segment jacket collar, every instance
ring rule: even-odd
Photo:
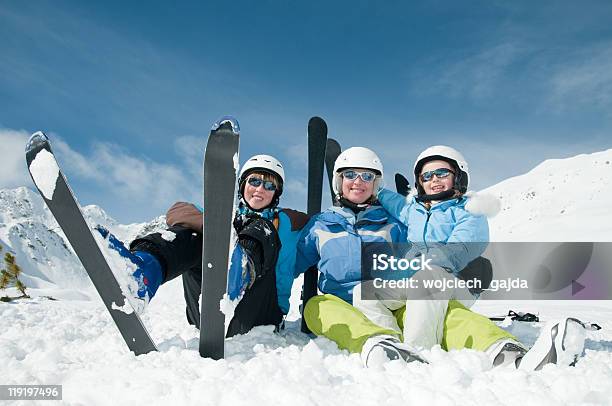
[[[331,207],[320,214],[319,218],[324,221],[334,223],[345,223],[354,225],[359,222],[367,222],[382,223],[388,221],[388,214],[380,205],[374,205],[356,214],[351,210],[345,207]]]
[[[431,206],[430,211],[439,210],[444,211],[450,207],[454,206],[458,206],[460,207],[464,206],[467,200],[465,196],[459,198],[455,198],[439,202]],[[419,203],[413,195],[412,200],[413,204],[415,204],[418,210],[426,212],[427,210],[425,206],[420,202]]]

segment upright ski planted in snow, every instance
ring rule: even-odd
[[[327,126],[324,120],[319,117],[313,117],[309,120],[308,127],[308,189],[307,214],[313,216],[321,211],[322,188],[327,136]],[[304,275],[304,285],[302,295],[302,314],[307,301],[317,294],[317,290],[318,272],[316,268],[310,268]],[[302,316],[301,330],[306,333],[310,332]]]
[[[106,307],[124,339],[129,349],[138,355],[157,350],[144,325],[123,293],[119,284],[99,247],[63,174],[52,151],[49,140],[41,131],[32,135],[26,147],[26,158],[28,169],[37,188],[51,212],[62,229],[101,297]]]
[[[332,204],[337,205],[336,197],[333,188],[333,171],[335,162],[337,158],[341,152],[341,146],[335,139],[329,138],[327,140],[325,155],[325,164],[328,178]]]
[[[213,125],[206,148],[204,160],[204,218],[202,288],[199,351],[201,356],[219,359],[224,358],[225,316],[220,309],[220,302],[226,292],[229,253],[232,237],[232,221],[236,191],[236,174],[238,169],[239,127],[237,120],[231,117],[223,117]]]

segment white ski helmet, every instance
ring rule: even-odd
[[[417,186],[418,194],[423,196],[424,190],[419,179],[420,173],[425,163],[434,160],[442,160],[451,164],[454,168],[456,172],[454,182],[454,189],[461,193],[466,193],[469,182],[469,170],[467,162],[461,153],[452,147],[441,145],[436,145],[426,149],[418,156],[414,166],[415,184]]]
[[[279,160],[272,156],[263,154],[259,155],[256,155],[248,159],[243,165],[240,172],[239,177],[240,183],[250,173],[257,170],[270,173],[277,176],[281,182],[280,187],[281,191],[285,180],[284,169]]]
[[[272,156],[262,154],[253,156],[245,162],[240,171],[238,183],[239,183],[239,193],[242,198],[242,193],[247,176],[254,171],[259,171],[269,173],[275,175],[278,179],[280,184],[278,186],[272,206],[277,206],[279,197],[282,193],[285,179],[284,169],[280,161]]]
[[[365,147],[351,147],[342,152],[337,158],[334,165],[334,173],[332,186],[335,195],[339,196],[342,189],[342,177],[340,173],[343,169],[350,168],[361,168],[373,170],[378,174],[374,182],[374,195],[378,192],[379,189],[383,187],[383,182],[384,172],[382,162],[375,152]]]

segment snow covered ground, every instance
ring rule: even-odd
[[[357,355],[350,355],[325,338],[310,339],[300,333],[297,309],[299,282],[295,286],[287,328],[280,334],[273,334],[271,328],[261,327],[226,342],[226,360],[202,359],[198,353],[198,331],[186,323],[180,278],[162,286],[143,318],[161,351],[137,357],[128,352],[110,317],[68,247],[62,244],[63,233],[56,229],[37,196],[25,189],[0,192],[0,244],[17,255],[34,299],[0,303],[0,384],[63,384],[63,404],[86,405],[106,404],[283,405],[381,405],[418,404],[451,405],[507,405],[612,404],[612,301],[530,302],[479,302],[473,309],[488,315],[503,315],[509,310],[538,312],[543,321],[568,314],[600,324],[602,331],[588,331],[585,354],[575,367],[546,366],[542,371],[530,373],[508,369],[490,369],[484,354],[469,350],[445,352],[436,347],[428,355],[432,365],[391,362],[379,369],[364,369]],[[494,186],[489,191],[503,196],[502,213],[490,221],[496,241],[513,240],[522,226],[533,240],[552,241],[559,235],[585,241],[604,241],[612,232],[611,212],[603,204],[610,201],[611,188],[592,189],[611,182],[612,171],[597,170],[597,165],[609,165],[612,155],[612,150],[565,160],[547,161],[529,173]],[[158,228],[162,222],[158,219],[152,224],[124,226],[117,225],[98,208],[91,206],[85,210],[90,221],[105,222],[116,234],[125,239]],[[542,324],[516,323],[506,326],[526,344],[532,344]],[[593,191],[593,200],[573,186],[579,182],[571,174],[581,175],[580,180],[591,179],[590,167],[603,179],[587,190]],[[568,181],[547,185],[548,173],[566,173]],[[541,211],[543,204],[551,207],[550,211]],[[50,301],[44,294],[59,299]]]
[[[492,404],[509,405],[609,404],[612,399],[612,302],[553,303],[537,304],[542,320],[570,313],[585,320],[599,322],[602,331],[588,332],[585,355],[575,367],[547,366],[541,372],[530,373],[507,369],[491,370],[483,353],[467,350],[446,353],[438,348],[430,353],[431,365],[405,364],[395,361],[378,370],[364,369],[358,356],[342,351],[324,337],[310,340],[299,332],[299,323],[294,318],[282,334],[273,334],[271,328],[263,327],[227,341],[227,358],[220,361],[199,358],[198,349],[198,331],[185,322],[181,281],[176,279],[163,288],[152,303],[144,319],[161,351],[137,357],[128,352],[111,319],[100,301],[35,299],[0,305],[0,374],[3,384],[63,384],[63,403],[88,405],[103,404],[133,405],[138,404],[251,405],[274,404],[309,405],[314,404],[337,405],[411,404],[468,405]],[[539,327],[528,323],[515,323],[509,328],[527,344],[533,343]],[[508,303],[482,302],[477,310],[490,314],[504,314],[508,308]],[[512,303],[512,309],[534,310],[533,303]]]

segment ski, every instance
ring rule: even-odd
[[[407,196],[411,190],[410,185],[408,180],[405,176],[400,173],[396,173],[395,178],[396,192],[404,196]]]
[[[123,293],[120,286],[86,222],[81,209],[62,172],[52,150],[48,137],[43,132],[37,132],[30,137],[26,147],[26,160],[30,174],[37,189],[66,236],[69,242],[89,276],[129,349],[138,355],[158,350],[138,315]]]
[[[337,158],[341,152],[341,146],[335,139],[329,138],[327,140],[325,154],[325,164],[328,178],[332,204],[337,205],[336,197],[333,188],[333,171],[335,162]]]
[[[509,310],[507,316],[498,316],[488,317],[492,321],[503,321],[509,318],[511,321],[524,322],[529,322],[536,323],[541,322],[539,315],[533,313],[525,312],[516,312],[512,310]],[[603,329],[598,323],[586,322],[577,319],[573,319],[585,329],[591,331],[597,331]]]
[[[495,321],[503,321],[509,317],[512,321],[531,322],[539,322],[540,320],[538,315],[533,313],[524,312],[516,312],[510,309],[507,316],[497,316],[489,317],[490,320]]]
[[[315,215],[321,211],[322,190],[325,155],[327,140],[327,126],[324,120],[319,117],[313,117],[309,120],[308,127],[308,185],[307,214],[311,216]],[[305,333],[310,333],[303,316],[303,311],[308,300],[317,294],[318,269],[312,268],[305,272],[302,296],[302,318],[301,331]]]
[[[238,121],[231,117],[223,117],[214,124],[209,135],[204,158],[204,222],[202,268],[202,278],[199,351],[201,356],[216,359],[224,358],[225,316],[221,310],[220,303],[227,289],[227,282],[230,248],[232,244],[232,222],[236,193],[236,180],[238,167],[239,129]]]

